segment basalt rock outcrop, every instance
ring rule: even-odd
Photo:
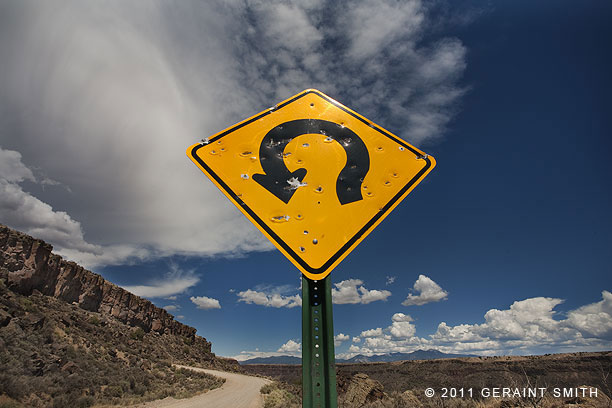
[[[178,335],[203,341],[207,340],[195,335],[196,329],[176,321],[166,310],[156,307],[149,301],[139,297],[107,281],[99,275],[88,270],[53,253],[51,245],[43,241],[9,228],[0,223],[0,279],[4,279],[8,288],[17,293],[28,296],[35,291],[71,303],[76,304],[84,310],[108,314],[127,324],[141,328],[146,332],[152,331],[156,333]],[[209,351],[211,345],[207,341]]]

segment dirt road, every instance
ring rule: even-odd
[[[183,399],[166,398],[162,400],[153,401],[143,404],[136,405],[135,408],[227,408],[259,408],[263,406],[263,399],[260,393],[260,388],[271,381],[262,378],[249,376],[238,374],[206,369],[195,368],[177,365],[178,367],[200,371],[219,377],[227,379],[222,387],[212,390],[200,395],[191,398]]]

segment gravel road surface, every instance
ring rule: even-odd
[[[170,397],[164,399],[136,405],[135,408],[259,408],[263,407],[263,399],[260,393],[260,388],[271,381],[262,378],[233,373],[177,365],[177,367],[201,371],[219,377],[227,379],[222,387],[211,390],[205,393],[191,398],[183,399],[175,399]]]

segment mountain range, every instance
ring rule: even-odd
[[[336,363],[360,363],[383,362],[405,361],[418,360],[430,360],[447,358],[478,357],[474,355],[464,354],[454,354],[444,353],[438,350],[432,349],[428,350],[418,350],[408,353],[401,353],[399,352],[368,356],[360,354],[348,359],[336,359]],[[270,357],[258,357],[239,362],[242,365],[265,364],[282,364],[297,365],[301,364],[301,358],[293,356],[274,356]]]

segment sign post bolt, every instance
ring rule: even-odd
[[[334,341],[331,284],[329,275],[321,280],[312,280],[302,275],[302,370],[303,408],[337,408],[337,398]]]

